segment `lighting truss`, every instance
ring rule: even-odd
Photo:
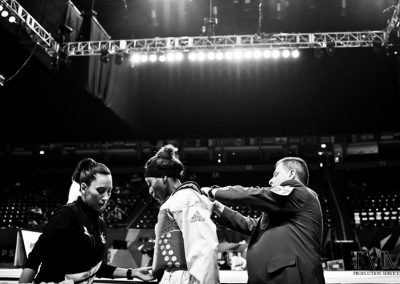
[[[383,43],[388,44],[389,37],[392,32],[395,31],[399,32],[400,24],[400,0],[399,0],[397,4],[390,7],[390,8],[393,7],[394,9],[393,14],[391,18],[388,23],[388,25],[386,29],[387,38],[386,39]]]
[[[374,39],[379,39],[382,43],[386,38],[386,31],[358,31],[356,32],[311,33],[283,33],[273,34],[249,35],[211,36],[164,38],[121,40],[74,42],[67,43],[60,48],[69,56],[82,56],[101,55],[101,51],[108,51],[110,54],[124,52],[128,54],[140,52],[153,53],[157,52],[182,51],[186,52],[196,50],[201,50],[208,51],[220,49],[245,48],[306,49],[310,49],[322,47],[326,47],[327,43],[334,43],[334,48],[349,48],[372,47]]]
[[[26,26],[27,31],[33,33],[35,36],[38,44],[45,50],[47,54],[53,57],[57,54],[59,49],[59,45],[56,41],[32,16],[15,0],[1,0],[0,3],[2,5],[17,17],[22,24]]]

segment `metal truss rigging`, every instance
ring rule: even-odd
[[[375,39],[383,42],[387,39],[385,31],[358,31],[356,32],[311,33],[283,33],[273,34],[251,35],[212,36],[164,38],[138,39],[128,40],[93,41],[83,42],[73,42],[67,43],[60,49],[69,56],[80,56],[101,55],[101,52],[108,51],[110,54],[123,52],[128,53],[142,52],[151,53],[176,51],[210,50],[236,48],[267,48],[290,49],[303,49],[322,48],[326,47],[328,43],[334,44],[334,48],[349,48],[372,47]]]
[[[15,0],[1,0],[0,3],[1,5],[16,17],[18,18],[21,25],[25,25],[28,32],[34,37],[36,42],[44,49],[49,56],[54,56],[58,53],[59,45],[49,32],[46,31],[26,10]]]
[[[389,9],[393,8],[394,9],[393,14],[391,18],[388,22],[388,25],[385,32],[386,32],[387,36],[386,38],[385,45],[387,45],[390,37],[391,33],[395,31],[395,32],[399,33],[400,23],[400,0],[399,0],[397,4],[392,6],[387,9]],[[398,34],[397,33],[397,38],[400,38],[400,35]]]

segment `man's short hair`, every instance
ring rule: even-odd
[[[298,157],[285,157],[276,162],[276,166],[281,163],[283,163],[284,167],[289,170],[295,170],[298,178],[304,185],[308,186],[309,178],[309,172],[307,164],[304,160]]]

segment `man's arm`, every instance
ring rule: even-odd
[[[265,187],[266,188],[254,187],[243,187],[239,185],[235,186],[230,186],[213,188],[207,192],[209,196],[225,204],[231,204],[247,206],[252,208],[261,210],[268,213],[278,212],[283,213],[287,212],[288,213],[296,211],[296,208],[287,202],[292,191],[296,189],[292,187],[281,186],[273,188]]]
[[[221,225],[225,226],[233,230],[237,231],[246,235],[251,235],[257,224],[258,219],[243,216],[240,212],[235,211],[230,208],[223,205],[217,201],[214,201],[215,205],[214,206],[214,211],[220,218],[219,220]]]

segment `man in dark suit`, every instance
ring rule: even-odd
[[[276,163],[273,175],[269,182],[271,187],[249,187],[235,186],[204,188],[202,189],[212,200],[216,200],[214,210],[221,218],[221,223],[232,229],[251,236],[249,243],[247,255],[248,279],[249,284],[267,283],[272,284],[321,284],[325,283],[320,257],[321,253],[322,231],[322,216],[320,204],[316,193],[307,187],[309,175],[308,167],[305,161],[296,157],[288,157],[280,160]],[[263,211],[261,217],[257,219],[246,217],[217,201],[227,204],[244,205]]]

